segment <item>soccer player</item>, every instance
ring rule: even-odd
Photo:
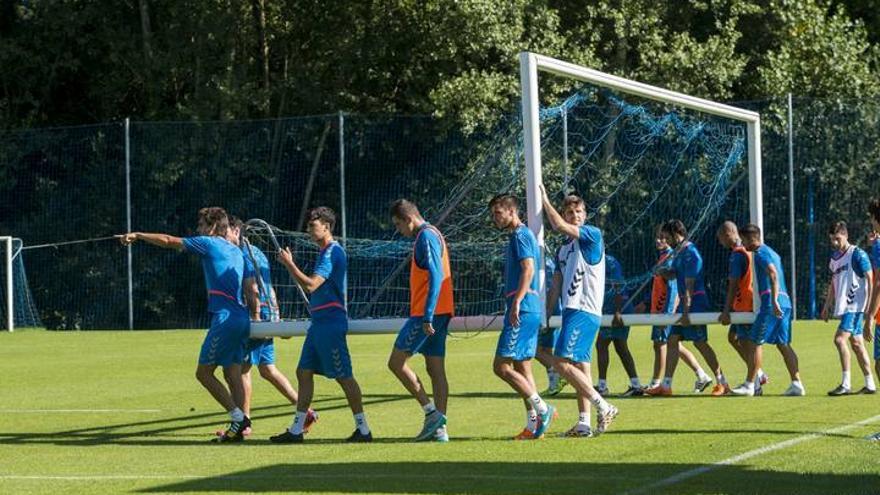
[[[655,227],[655,247],[659,254],[654,266],[651,289],[646,301],[641,303],[635,308],[636,312],[641,313],[648,309],[653,314],[675,314],[679,302],[676,281],[663,277],[660,273],[671,268],[673,250],[669,245],[661,232],[662,224]],[[664,375],[667,356],[667,343],[672,330],[672,325],[652,326],[651,338],[653,343],[654,361],[652,380],[650,384],[644,391],[650,395],[657,395]],[[679,353],[681,360],[696,373],[695,390],[702,391],[712,380],[705,372],[693,354],[679,341]]]
[[[747,339],[750,325],[744,324],[730,324],[730,311],[753,313],[753,277],[752,254],[743,247],[736,224],[730,221],[725,221],[718,228],[716,236],[720,244],[731,251],[728,263],[728,284],[725,305],[719,317],[720,324],[730,327],[728,334],[728,341],[747,366],[748,360],[743,342]],[[762,387],[768,380],[763,371],[759,369],[755,391],[755,395],[762,395]]]
[[[762,368],[763,355],[762,348],[764,343],[775,344],[782,355],[792,381],[790,385],[783,395],[790,396],[805,396],[805,390],[800,378],[798,367],[798,358],[791,345],[791,325],[792,305],[786,289],[783,267],[779,256],[772,248],[762,243],[760,227],[748,223],[740,232],[743,246],[752,253],[761,305],[744,344],[748,359],[748,372],[746,382],[730,391],[736,395],[750,396],[754,394],[757,370]]]
[[[536,358],[546,369],[548,381],[548,385],[547,389],[540,393],[541,397],[558,395],[564,388],[567,384],[566,378],[561,377],[553,366],[553,352],[559,333],[559,329],[543,325],[539,332],[538,343],[536,353]],[[555,270],[555,264],[550,256],[545,258],[545,278],[547,287],[546,291],[548,294]],[[554,306],[550,316],[560,316],[562,311],[559,301]]]
[[[554,368],[576,389],[579,414],[578,422],[567,432],[566,436],[587,437],[604,433],[618,413],[618,409],[609,403],[593,388],[590,369],[591,351],[600,327],[604,295],[605,263],[604,243],[602,233],[596,226],[586,225],[586,205],[580,197],[573,195],[566,196],[562,205],[563,214],[559,214],[550,202],[545,189],[540,185],[543,207],[553,229],[568,237],[568,241],[559,248],[556,258],[556,270],[547,304],[547,315],[561,297],[563,310],[560,334],[554,349]],[[589,409],[591,403],[597,408],[597,422],[595,433],[590,427]]]
[[[842,368],[842,379],[840,385],[828,392],[829,396],[849,395],[851,391],[850,370],[850,354],[847,344],[848,340],[864,375],[865,385],[857,393],[872,394],[876,393],[876,387],[871,370],[870,359],[862,336],[864,324],[864,319],[873,283],[873,277],[870,260],[866,252],[849,242],[846,222],[839,221],[831,224],[828,231],[829,241],[833,250],[829,263],[832,278],[827,290],[826,297],[821,314],[823,320],[828,321],[833,309],[833,315],[841,319],[833,342],[838,350]]]
[[[873,267],[873,275],[874,285],[871,291],[871,295],[864,324],[864,339],[869,342],[874,341],[874,348],[875,370],[880,377],[880,341],[872,335],[872,327],[874,322],[880,323],[880,288],[880,199],[873,199],[869,205],[869,212],[871,219],[873,230],[870,236],[869,240],[871,244],[870,249],[870,256]]]
[[[519,203],[516,197],[508,194],[500,194],[491,199],[489,206],[495,226],[510,235],[505,255],[504,282],[504,291],[506,306],[503,329],[499,337],[493,367],[494,373],[512,387],[524,401],[527,413],[527,424],[523,431],[514,437],[517,441],[541,438],[549,427],[556,409],[547,403],[538,395],[531,369],[531,359],[535,356],[539,330],[541,326],[541,302],[538,291],[539,285],[539,274],[536,268],[540,260],[539,247],[535,236],[519,218]]]
[[[231,227],[239,239],[245,263],[243,290],[252,321],[268,321],[278,318],[279,312],[276,294],[271,282],[271,273],[268,259],[260,248],[250,244],[241,237],[242,221],[234,215],[231,219]],[[275,367],[275,355],[274,340],[270,338],[249,338],[246,346],[245,361],[242,367],[242,374],[244,389],[244,400],[243,409],[246,416],[250,417],[252,391],[251,368],[256,365],[260,376],[273,385],[292,405],[296,405],[298,397],[287,377]],[[304,430],[306,433],[318,418],[317,413],[309,409]],[[250,429],[246,429],[244,435],[250,435]]]
[[[447,418],[448,383],[445,370],[445,362],[447,330],[454,311],[453,286],[447,245],[439,230],[424,220],[415,204],[405,199],[399,199],[391,205],[390,212],[394,225],[402,236],[414,238],[413,253],[410,263],[410,316],[399,333],[388,361],[389,368],[421,406],[425,414],[423,428],[415,438],[416,441],[436,440],[442,442],[448,441]],[[416,352],[424,355],[427,372],[431,379],[434,401],[430,400],[421,381],[407,362]]]
[[[633,306],[629,300],[629,295],[624,286],[625,281],[622,267],[619,261],[613,256],[606,252],[606,292],[604,298],[603,311],[615,315],[612,327],[601,327],[596,344],[599,378],[596,390],[603,397],[609,394],[606,378],[610,360],[609,349],[612,342],[630,381],[628,389],[621,395],[625,397],[644,395],[633,357],[628,347],[629,327],[624,326],[620,318],[621,313],[632,313]]]
[[[140,240],[156,246],[197,254],[201,259],[208,296],[208,310],[211,315],[211,324],[201,348],[196,373],[197,379],[229,414],[232,422],[223,434],[212,441],[222,443],[240,442],[244,440],[244,430],[252,425],[242,408],[244,401],[244,389],[242,379],[242,364],[244,360],[245,343],[250,331],[250,322],[242,298],[242,286],[244,267],[244,260],[238,245],[237,233],[229,228],[229,217],[224,209],[217,207],[201,208],[198,213],[198,236],[181,238],[165,234],[136,232],[117,236],[123,245],[130,245]],[[222,367],[228,389],[214,374],[218,366]]]
[[[671,332],[668,342],[665,376],[659,388],[651,390],[650,395],[661,396],[672,396],[672,380],[679,361],[679,341],[692,341],[715,375],[717,382],[712,391],[712,396],[722,396],[730,390],[714,351],[708,342],[707,325],[691,325],[690,313],[709,311],[709,302],[703,278],[703,260],[696,246],[687,239],[687,230],[681,220],[673,219],[663,224],[661,232],[668,244],[676,250],[670,270],[663,271],[666,277],[675,278],[680,299],[679,308],[682,316]],[[702,392],[711,382],[707,382],[694,389],[696,393]]]
[[[289,248],[282,249],[277,256],[278,260],[301,287],[310,294],[309,309],[311,316],[311,323],[304,341],[296,372],[299,386],[299,398],[293,423],[286,431],[269,438],[274,443],[302,443],[305,425],[314,390],[314,375],[318,374],[337,381],[344,393],[354,418],[355,431],[347,438],[347,442],[371,442],[373,438],[363,410],[361,389],[353,376],[351,361],[346,339],[348,328],[347,310],[345,304],[347,261],[345,250],[334,240],[332,232],[337,218],[332,209],[321,206],[308,211],[308,232],[313,242],[320,248],[312,275],[305,274],[296,263]]]

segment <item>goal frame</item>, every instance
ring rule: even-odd
[[[0,242],[4,247],[4,253],[6,296],[5,306],[6,308],[6,332],[14,332],[14,296],[13,292],[14,286],[13,261],[13,237],[9,236],[0,236]]]
[[[522,51],[519,56],[522,99],[522,113],[524,152],[526,169],[526,190],[528,225],[536,236],[542,253],[545,247],[544,234],[544,214],[539,187],[543,184],[540,128],[539,73],[543,72],[569,78],[641,97],[743,122],[747,127],[750,222],[763,229],[763,213],[761,167],[760,115],[755,112],[692,96],[601,72],[543,55]],[[624,325],[666,325],[670,318],[665,315],[623,315]],[[719,312],[705,312],[690,314],[691,324],[700,325],[718,322]],[[751,323],[754,319],[754,313],[732,313],[733,323]],[[546,296],[544,270],[539,270],[539,293],[543,302]],[[755,291],[755,308],[759,307],[759,294]]]

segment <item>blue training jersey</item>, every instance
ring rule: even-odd
[[[184,238],[183,243],[184,250],[190,253],[197,254],[201,259],[208,296],[208,312],[217,312],[222,310],[239,311],[245,311],[242,296],[242,283],[245,270],[244,258],[239,247],[233,244],[224,238],[216,236],[197,236]]]
[[[880,239],[876,239],[873,243],[871,247],[870,258],[874,270],[880,270]]]
[[[630,313],[632,309],[631,301],[628,304],[629,295],[625,285],[625,278],[621,263],[613,255],[606,253],[605,259],[606,265],[605,294],[603,308],[603,313],[609,314],[613,313],[617,310],[615,300],[619,295],[623,300],[620,302],[627,304],[621,310],[622,313]]]
[[[326,280],[312,293],[310,300],[310,309],[313,317],[346,317],[345,299],[346,285],[347,259],[345,251],[339,243],[333,241],[319,252],[314,270],[313,275],[322,277]]]
[[[708,298],[704,281],[703,268],[703,258],[694,243],[688,241],[686,245],[682,248],[674,258],[672,263],[672,267],[675,272],[676,276],[677,289],[679,294],[685,294],[686,290],[686,279],[690,278],[694,280],[692,298],[690,306],[690,312],[697,312],[707,311],[709,308]]]
[[[745,276],[748,269],[749,261],[747,256],[744,252],[733,250],[729,257],[728,269],[729,277],[738,280]]]
[[[791,301],[787,291],[784,272],[780,256],[771,248],[763,243],[754,253],[754,259],[756,270],[756,275],[758,288],[761,300],[761,311],[772,311],[773,307],[772,302],[772,288],[769,273],[769,266],[774,266],[776,270],[779,289],[779,293],[778,300],[780,307],[784,309],[792,307]]]
[[[245,258],[245,273],[244,278],[254,277],[259,274],[263,289],[259,295],[259,299],[261,310],[271,310],[271,302],[272,286],[270,265],[268,259],[262,250],[256,246],[250,244],[250,253],[247,247],[242,246],[242,250]],[[251,258],[251,252],[256,263],[256,267],[254,267]]]
[[[521,262],[528,259],[532,260],[534,271],[527,291],[520,305],[520,312],[541,313],[540,300],[538,292],[539,274],[537,269],[539,258],[539,252],[537,240],[529,228],[524,225],[520,225],[510,234],[505,256],[504,291],[505,301],[509,307],[519,287],[519,282],[522,272]]]
[[[442,240],[435,230],[428,228],[429,222],[424,222],[420,228],[420,232],[416,237],[413,256],[416,265],[420,268],[428,271],[429,277],[428,293],[423,316],[424,321],[432,321],[439,298],[444,276],[442,260],[443,246]]]

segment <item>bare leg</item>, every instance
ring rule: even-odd
[[[745,347],[743,344],[743,342],[738,339],[735,331],[731,329],[728,333],[728,341],[742,359],[744,363],[748,364],[748,357],[745,351]]]
[[[777,347],[782,355],[785,363],[790,375],[790,379],[793,381],[800,381],[798,356],[790,345],[780,344]],[[758,362],[758,367],[760,368],[762,362]]]
[[[298,396],[292,385],[284,374],[272,364],[267,364],[258,366],[261,377],[263,378],[273,385],[279,393],[283,396],[293,405],[297,405]]]
[[[617,354],[620,358],[623,366],[627,374],[630,379],[638,378],[638,374],[636,368],[633,357],[629,349],[627,340],[619,339],[615,339],[613,342]]]
[[[862,371],[863,375],[867,375],[871,373],[870,361],[866,347],[862,336],[852,336],[850,339],[850,344]]]
[[[668,338],[665,378],[673,378],[678,363],[680,351],[680,336],[673,334]]]
[[[236,406],[231,395],[225,385],[217,379],[214,373],[217,367],[216,365],[197,365],[196,378],[218,403],[227,411],[232,411]]]
[[[654,366],[652,380],[655,381],[659,381],[664,376],[665,366],[667,355],[667,344],[664,342],[653,342],[654,356]]]
[[[609,347],[611,343],[611,339],[606,339],[600,336],[597,340],[596,344],[597,356],[597,362],[599,377],[600,380],[606,380],[610,360],[609,351]]]
[[[848,332],[843,332],[839,331],[835,334],[834,343],[838,351],[842,372],[850,372],[850,352],[846,342],[851,334]]]
[[[447,407],[449,388],[445,370],[445,361],[443,357],[433,356],[426,356],[425,359],[427,372],[432,382],[433,397],[435,406],[442,414],[446,415],[447,411]]]
[[[407,362],[410,357],[408,353],[398,349],[394,349],[391,354],[388,361],[388,367],[408,391],[418,402],[422,407],[429,403],[428,397],[423,385],[414,371],[409,367]]]
[[[244,398],[242,407],[243,413],[250,418],[252,392],[251,369],[251,364],[246,364],[242,366],[242,382],[244,394]]]
[[[694,345],[703,357],[712,371],[716,376],[720,375],[722,371],[716,355],[712,347],[705,341],[700,342],[694,342]]]
[[[314,372],[311,370],[306,370],[298,368],[296,372],[298,383],[299,395],[296,409],[300,412],[307,412],[312,401],[314,389]]]
[[[532,382],[515,368],[515,362],[510,358],[496,357],[493,364],[493,369],[496,375],[510,385],[523,399],[527,399],[532,396],[535,392]]]
[[[353,414],[359,414],[363,412],[362,395],[358,382],[352,377],[346,378],[337,378],[336,380],[343,390],[350,408]],[[303,395],[302,389],[300,394]]]
[[[699,362],[692,352],[684,346],[684,344],[680,341],[678,346],[680,358],[685,364],[695,372],[700,368]]]
[[[577,396],[577,404],[579,413],[584,413],[589,414],[591,405],[587,397],[579,394]],[[589,365],[588,363],[575,363],[574,365],[582,373],[587,377],[588,383],[592,383],[591,375]]]

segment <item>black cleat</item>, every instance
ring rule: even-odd
[[[829,397],[830,396],[839,396],[850,395],[851,393],[850,389],[849,388],[845,388],[843,385],[839,385],[839,386],[832,390],[828,392]]]
[[[867,387],[863,387],[858,391],[854,393],[859,394],[872,395],[877,393],[876,389],[868,389]]]
[[[372,442],[373,439],[371,431],[366,434],[362,434],[359,429],[355,429],[353,433],[346,440],[346,442],[353,443],[367,443]]]
[[[283,433],[270,437],[270,442],[280,444],[296,444],[303,443],[303,439],[304,437],[302,433],[298,434],[292,434],[289,430],[285,430]]]
[[[232,421],[229,427],[222,435],[211,440],[212,443],[239,443],[244,441],[244,430],[252,425],[249,418],[245,416],[244,421]]]

